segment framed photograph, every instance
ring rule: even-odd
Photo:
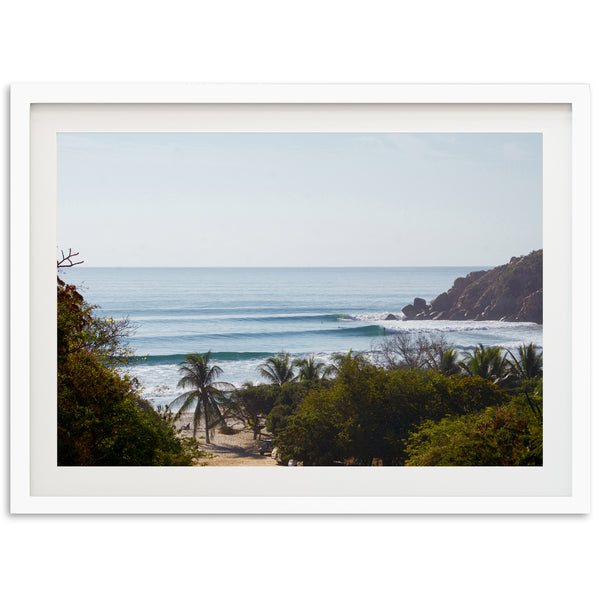
[[[23,85],[11,88],[11,512],[16,513],[586,513],[590,504],[590,103],[586,85]]]

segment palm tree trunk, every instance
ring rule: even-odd
[[[202,400],[204,407],[205,433],[206,431],[206,443],[209,444],[210,442],[209,424],[208,415],[208,400],[205,396]]]
[[[200,406],[199,401],[194,411],[194,413],[192,417],[193,425],[193,439],[196,441],[198,424],[200,419],[200,415],[199,412]]]

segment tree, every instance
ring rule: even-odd
[[[210,431],[220,424],[224,424],[224,419],[221,412],[218,399],[223,392],[234,388],[229,383],[216,381],[217,377],[221,375],[223,371],[218,365],[211,365],[211,351],[204,354],[195,353],[186,355],[184,362],[180,363],[179,372],[182,376],[177,385],[180,388],[193,388],[179,396],[168,406],[170,408],[179,406],[177,417],[194,405],[193,422],[193,438],[196,438],[197,429],[203,415],[206,435],[206,443],[210,443]]]
[[[67,356],[59,365],[57,387],[58,409],[57,451],[59,466],[163,466],[192,465],[194,459],[202,456],[193,441],[179,438],[169,416],[157,413],[149,403],[140,398],[131,382],[107,368],[92,354],[83,352]]]
[[[495,384],[499,384],[505,381],[507,377],[507,366],[506,355],[502,355],[502,349],[496,346],[486,347],[480,344],[471,352],[467,353],[465,359],[459,363],[460,367],[471,377],[480,377],[488,380]]]
[[[294,360],[292,365],[298,367],[299,371],[297,377],[298,381],[318,381],[332,372],[332,368],[322,361],[316,360],[313,354],[308,358],[303,358]]]
[[[252,429],[254,435],[254,439],[260,438],[264,420],[273,407],[274,401],[274,395],[272,389],[267,385],[258,385],[248,382],[231,394],[224,400],[225,416],[231,417],[240,421]]]
[[[359,370],[368,366],[372,366],[368,359],[363,353],[351,350],[346,353],[338,353],[333,356],[333,362],[329,369],[331,373],[335,374],[337,377],[343,374],[344,370],[357,368]]]
[[[319,389],[330,384],[325,380],[321,380],[317,382],[307,381],[297,382],[299,381],[290,382],[282,386],[264,386],[269,388],[270,394],[270,401],[272,401],[272,408],[269,412],[266,419],[266,429],[277,436],[282,429],[286,427],[291,417],[297,414],[300,405],[310,391],[314,389]]]
[[[385,338],[379,349],[381,358],[382,366],[387,369],[416,368],[422,368],[427,366],[428,359],[426,351],[428,340],[423,336],[416,336],[412,333],[408,331],[402,331]]]
[[[543,373],[543,352],[539,351],[535,345],[531,343],[527,345],[523,344],[518,348],[518,358],[509,350],[507,350],[507,356],[508,370],[512,380],[520,384],[530,379],[538,379],[542,377]]]
[[[327,416],[320,414],[300,414],[291,416],[287,425],[278,438],[279,451],[284,463],[293,458],[301,461],[307,466],[326,466],[331,465],[343,458],[343,450],[337,436],[339,430]]]
[[[451,346],[443,334],[436,335],[432,334],[419,342],[419,346],[425,356],[425,363],[426,367],[445,375],[455,375],[460,373],[460,369],[457,350]]]
[[[279,386],[282,386],[287,383],[294,381],[296,377],[294,373],[291,358],[289,354],[281,351],[278,355],[267,358],[259,367],[258,370],[260,374],[272,384]]]
[[[74,253],[70,247],[67,256],[61,249],[61,258],[57,260],[57,269],[72,267],[81,264],[83,264],[84,260],[76,261],[72,260],[80,254],[77,252]]]
[[[387,369],[408,369],[412,368],[423,369],[432,369],[447,375],[459,373],[457,353],[450,345],[443,334],[415,335],[409,331],[402,331],[385,339],[379,348],[380,356],[380,364]]]
[[[132,325],[128,319],[99,318],[94,315],[95,306],[87,304],[74,285],[68,285],[57,277],[57,346],[59,358],[71,353],[82,351],[92,353],[107,366],[111,367],[122,366],[128,363],[133,351],[124,345],[125,340],[135,331],[136,327]]]
[[[200,452],[194,440],[180,439],[169,416],[157,413],[149,403],[141,397],[136,380],[118,371],[119,361],[114,359],[127,353],[121,344],[128,329],[115,321],[97,318],[75,286],[66,284],[58,278],[57,283],[57,460],[59,466],[162,466],[189,465],[205,454]]]
[[[460,373],[460,368],[458,358],[458,352],[454,349],[449,349],[442,352],[439,357],[439,362],[437,365],[437,371],[445,375],[454,375]]]
[[[385,465],[402,465],[406,457],[404,440],[424,419],[439,420],[450,414],[464,414],[507,402],[510,397],[495,385],[481,378],[446,376],[429,369],[405,369],[385,370],[353,357],[346,357],[339,365],[338,374],[331,384],[310,390],[300,402],[294,414],[288,414],[284,420],[278,415],[278,445],[282,455],[304,461],[305,465],[324,464],[334,460],[355,461],[359,464],[370,465],[375,462]],[[276,416],[272,413],[269,421],[274,422]]]
[[[409,458],[406,464],[412,466],[537,466],[543,465],[542,446],[542,426],[532,414],[519,409],[515,403],[507,403],[501,406],[489,407],[478,413],[445,418],[438,422],[427,421],[418,430],[409,436],[407,447]]]

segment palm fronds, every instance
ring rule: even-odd
[[[258,370],[261,375],[271,383],[276,385],[281,386],[296,379],[293,369],[291,358],[289,354],[281,351],[278,355],[267,358],[259,367]]]
[[[324,362],[316,359],[314,355],[312,355],[308,358],[301,358],[293,361],[294,366],[298,367],[299,371],[297,377],[298,381],[318,381],[327,375],[332,370]]]
[[[523,344],[518,348],[518,358],[509,350],[507,350],[508,360],[508,369],[511,376],[517,383],[521,383],[529,379],[536,379],[542,376],[543,372],[543,352],[538,350],[536,345],[532,343],[527,345]]]
[[[497,384],[503,381],[507,378],[507,367],[506,354],[502,355],[502,348],[495,346],[486,347],[480,344],[471,352],[467,353],[465,359],[458,364],[468,375],[473,377],[478,376]]]
[[[211,355],[210,351],[205,354],[188,354],[179,366],[179,372],[182,376],[177,385],[180,388],[192,388],[191,390],[182,394],[169,404],[169,408],[178,407],[177,417],[194,405],[193,422],[193,436],[196,437],[198,427],[203,415],[206,434],[206,442],[210,444],[210,431],[220,424],[225,423],[219,405],[219,398],[225,392],[233,388],[231,384],[215,381],[223,372],[219,366],[211,363]]]

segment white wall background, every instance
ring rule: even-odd
[[[0,42],[2,157],[0,168],[6,198],[2,213],[6,233],[8,185],[8,84],[15,82],[215,82],[592,83],[594,114],[598,112],[600,74],[596,57],[600,49],[592,3],[584,0],[556,3],[533,1],[430,0],[426,2],[306,0],[296,3],[278,1],[164,2],[105,0],[100,3],[22,0],[4,6]],[[59,597],[63,599],[210,597],[352,598],[387,597],[494,599],[593,597],[598,588],[596,575],[600,532],[597,500],[592,504],[596,513],[586,517],[519,516],[297,517],[91,517],[9,517],[6,492],[0,522],[0,587],[8,598]],[[0,380],[7,382],[7,343],[3,342]],[[2,481],[7,485],[7,443],[2,443]],[[597,120],[593,120],[593,142],[598,142]],[[598,466],[598,444],[594,446],[593,466]],[[594,432],[599,432],[597,410],[593,416]],[[6,292],[0,298],[6,311]],[[5,282],[8,267],[2,264]]]

